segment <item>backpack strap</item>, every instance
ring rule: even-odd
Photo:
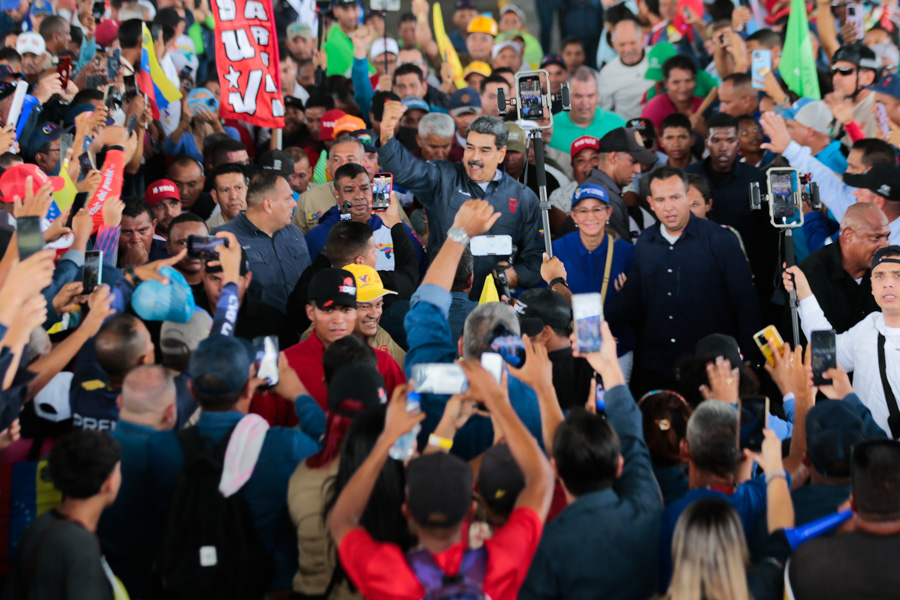
[[[486,573],[488,554],[486,548],[483,546],[477,549],[470,549],[465,551],[463,557],[460,569],[460,573],[464,578],[467,583],[480,589],[482,589]]]
[[[463,582],[473,587],[481,589],[486,575],[487,561],[488,554],[486,548],[470,549],[464,551],[459,573],[452,576],[446,575],[436,562],[431,554],[424,548],[420,547],[407,553],[406,557],[407,562],[426,591],[426,595],[446,585]]]
[[[611,271],[612,261],[614,249],[614,238],[609,234],[607,234],[607,253],[601,290],[601,301],[605,301],[607,294]]]
[[[53,514],[60,518],[49,525],[42,533],[27,565],[27,579],[29,588],[34,575],[38,554],[41,547],[50,533],[59,526],[70,521],[65,517],[64,517],[54,510]]]
[[[418,580],[426,590],[426,595],[438,589],[443,585],[444,577],[444,573],[434,560],[430,553],[424,548],[420,547],[412,550],[407,553],[406,558],[408,564],[413,571]]]
[[[200,434],[198,426],[194,425],[180,430],[176,434],[184,456],[185,463],[202,452],[207,441],[212,442],[211,437]],[[219,442],[213,445],[212,453],[220,462],[224,461],[224,456],[234,428],[232,428]]]
[[[900,409],[898,409],[897,401],[887,377],[886,368],[886,360],[885,349],[886,339],[884,335],[879,332],[878,339],[878,350],[879,370],[886,402],[889,412],[888,424],[891,431],[891,436],[896,440],[900,435]]]

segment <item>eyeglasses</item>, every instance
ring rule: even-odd
[[[843,76],[849,76],[855,73],[858,70],[855,68],[843,68],[833,67],[831,70],[832,75],[836,75],[839,74]]]
[[[573,211],[577,216],[582,217],[592,214],[596,216],[600,216],[608,210],[608,207],[599,206],[592,209],[574,209]]]

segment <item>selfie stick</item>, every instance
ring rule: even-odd
[[[799,305],[796,288],[792,287],[789,296],[789,304],[791,313],[792,329],[794,344],[795,349],[800,342],[798,309]],[[788,267],[793,266],[795,262],[794,245],[792,231],[790,227],[783,230],[784,237],[785,259]]]
[[[540,129],[532,129],[527,132],[534,146],[536,174],[539,192],[539,206],[541,211],[544,243],[546,252],[549,258],[553,258],[552,243],[550,232],[549,211],[551,207],[548,199],[545,167],[543,141]]]

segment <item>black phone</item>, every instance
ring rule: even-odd
[[[764,396],[750,396],[740,399],[739,408],[739,448],[748,449],[754,452],[761,452],[765,435],[763,431],[767,426],[767,422],[769,410],[769,398]]]
[[[117,47],[112,49],[112,54],[107,57],[107,78],[111,81],[115,80],[118,76],[121,66],[121,49]]]
[[[836,333],[832,330],[811,331],[811,357],[813,376],[813,384],[817,386],[828,385],[832,383],[830,379],[823,378],[823,374],[830,369],[836,368]]]
[[[67,227],[71,229],[74,217],[85,205],[87,200],[88,192],[80,192],[82,193],[77,193],[70,208],[69,214],[67,218],[66,228]]]
[[[83,294],[91,294],[102,282],[103,251],[93,250],[85,253],[83,272]]]
[[[92,14],[95,19],[98,23],[103,17],[105,13],[106,9],[106,4],[104,0],[101,0],[93,2],[92,7]]]
[[[19,217],[16,221],[17,240],[18,246],[19,260],[22,261],[43,249],[44,245],[43,234],[41,230],[41,218],[36,216],[29,216],[27,217]]]
[[[228,240],[225,238],[220,238],[212,236],[201,236],[189,235],[187,241],[187,251],[188,257],[207,261],[212,260],[218,260],[218,254],[215,247],[221,245],[228,247]]]
[[[129,119],[127,126],[127,133],[129,137],[132,135],[135,129],[137,119],[137,115],[132,115]]]
[[[125,96],[130,99],[138,95],[138,89],[135,76],[133,75],[124,76]]]
[[[539,75],[529,75],[521,77],[517,80],[520,100],[521,104],[521,115],[523,119],[532,120],[539,120],[544,118],[542,85],[541,80]]]
[[[93,160],[89,152],[83,152],[78,159],[79,160],[80,174],[81,178],[86,177],[91,170],[95,168]]]

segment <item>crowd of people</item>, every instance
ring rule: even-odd
[[[414,0],[398,18],[358,0],[259,2],[276,31],[284,128],[267,129],[224,113],[228,68],[217,61],[219,2],[168,0],[3,0],[0,10],[0,576],[3,599],[241,599],[600,598],[692,600],[891,597],[899,579],[889,564],[900,541],[900,175],[900,9],[896,2],[601,0],[534,1],[540,30],[530,33],[525,8],[509,2]],[[445,33],[432,16],[441,9],[450,19]],[[589,300],[603,320],[583,321]],[[152,63],[152,90],[138,86]]]

